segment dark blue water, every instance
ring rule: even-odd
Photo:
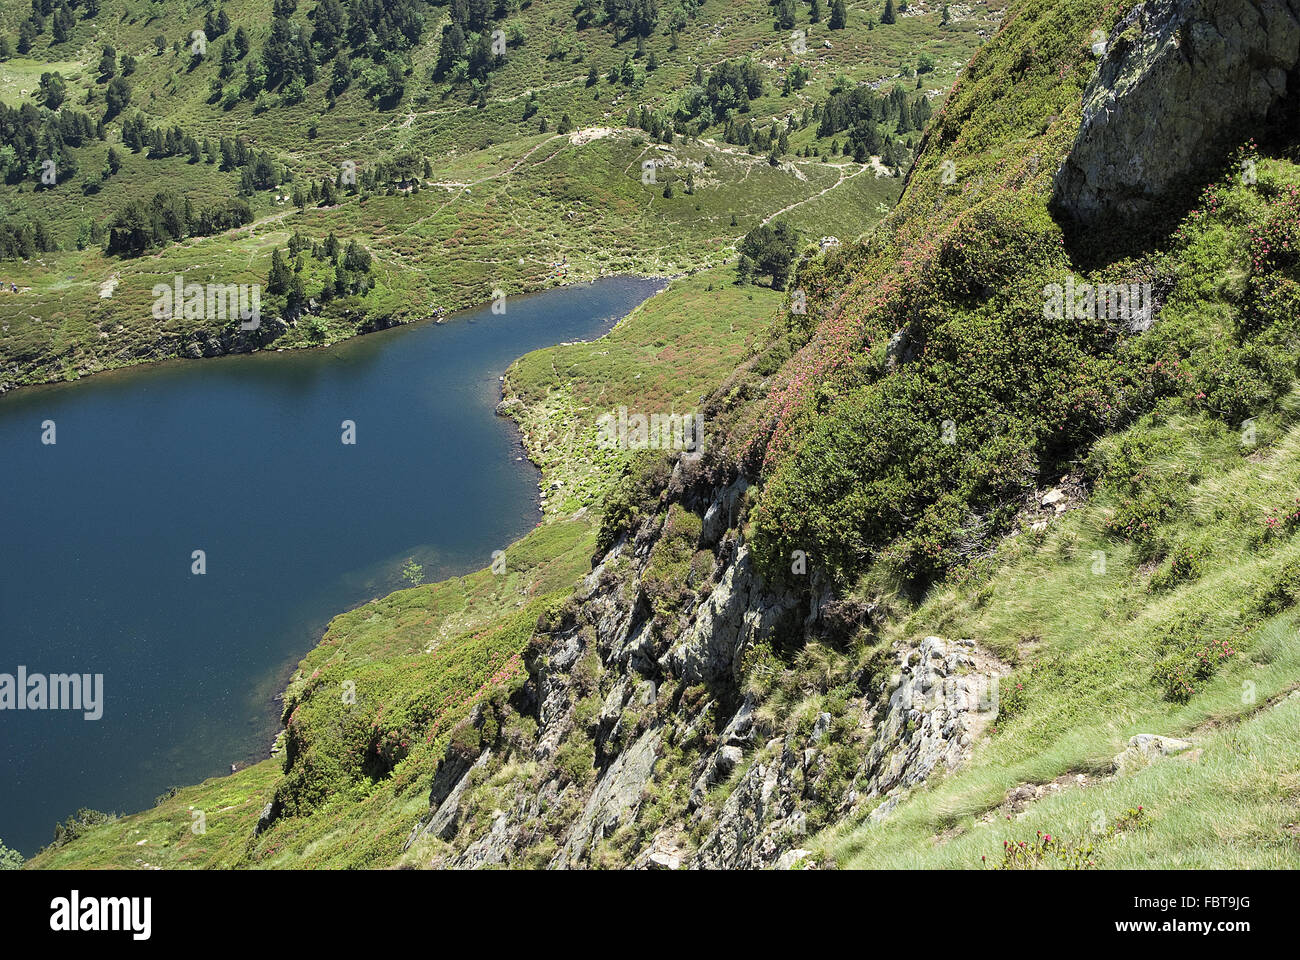
[[[94,376],[84,382],[23,390],[0,399],[0,672],[104,674],[104,714],[95,722],[73,712],[0,710],[0,840],[29,855],[52,838],[53,825],[82,806],[121,813],[148,807],[165,788],[229,771],[230,764],[263,758],[279,725],[273,697],[334,614],[405,585],[398,571],[408,556],[422,563],[430,581],[475,570],[538,522],[536,472],[523,460],[514,427],[493,415],[501,372],[522,353],[565,340],[594,338],[662,285],[653,279],[615,278],[509,300],[504,316],[483,310],[368,336],[327,349],[172,363]],[[343,420],[356,422],[356,445],[341,443]],[[55,421],[57,443],[42,445],[42,421]],[[194,550],[206,552],[206,575],[191,573]]]

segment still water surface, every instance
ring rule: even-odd
[[[176,362],[98,375],[83,382],[27,389],[0,399],[0,672],[104,674],[104,711],[96,722],[70,712],[0,710],[0,840],[28,855],[51,839],[54,824],[82,806],[124,812],[145,808],[170,785],[191,783],[264,756],[278,727],[273,698],[300,657],[318,640],[331,616],[401,586],[400,567],[409,556],[424,564],[426,580],[456,575],[490,564],[491,553],[525,534],[539,519],[535,471],[520,455],[517,433],[494,413],[501,373],[524,352],[566,340],[595,338],[662,285],[661,280],[614,278],[509,300],[504,316],[481,310],[362,337],[327,349]],[[41,422],[55,421],[57,443],[43,446]],[[343,420],[356,422],[356,445],[341,443]],[[206,552],[206,574],[191,573],[195,549]]]

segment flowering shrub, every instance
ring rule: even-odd
[[[1182,614],[1168,625],[1153,671],[1153,681],[1162,688],[1165,698],[1173,702],[1186,703],[1196,691],[1197,684],[1211,678],[1222,664],[1239,652],[1240,638],[1205,637],[1205,626],[1190,614]]]
[[[1261,336],[1260,342],[1252,342],[1240,345],[1225,341],[1206,348],[1205,367],[1201,375],[1201,391],[1198,400],[1202,407],[1233,425],[1238,424],[1278,397],[1290,387],[1296,374],[1296,355],[1289,344],[1270,343]]]
[[[998,689],[998,710],[996,718],[997,728],[1002,728],[1016,717],[1023,713],[1029,701],[1029,696],[1035,684],[1046,669],[1041,661],[1034,661],[1027,666],[1020,668],[1000,682]]]
[[[1083,838],[1072,841],[1063,841],[1059,835],[1038,831],[1035,839],[1031,841],[1003,840],[1002,860],[992,868],[1001,870],[1034,869],[1048,864],[1075,870],[1091,869],[1097,866],[1097,851],[1093,841]],[[1096,833],[1096,843],[1103,843],[1112,839],[1118,834],[1145,826],[1146,815],[1142,806],[1129,809],[1103,830]],[[986,868],[989,864],[986,856],[981,856],[981,862]]]
[[[1114,515],[1105,523],[1108,533],[1130,540],[1138,549],[1138,557],[1144,561],[1150,559],[1156,551],[1157,528],[1176,514],[1177,509],[1176,488],[1173,482],[1163,479],[1152,479],[1148,485],[1137,490],[1134,496],[1120,500]]]
[[[1300,524],[1300,496],[1294,498],[1293,503],[1280,507],[1270,508],[1263,519],[1262,523],[1266,539],[1274,537],[1289,537]]]
[[[1070,843],[1063,843],[1059,837],[1039,831],[1034,841],[1003,841],[1003,860],[994,867],[1002,870],[1033,869],[1043,865],[1044,861],[1053,860],[1065,869],[1089,869],[1096,866],[1093,844],[1083,839]]]
[[[1183,546],[1176,549],[1152,576],[1150,582],[1150,588],[1154,591],[1167,590],[1179,584],[1196,580],[1201,576],[1204,561],[1206,557],[1206,551],[1200,547]]]

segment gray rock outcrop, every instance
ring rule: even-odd
[[[462,868],[526,864],[556,868],[623,865],[646,869],[752,869],[808,867],[807,840],[827,819],[891,808],[900,795],[938,770],[960,767],[996,703],[994,678],[1005,669],[969,642],[928,637],[902,646],[856,682],[857,694],[796,724],[776,723],[748,678],[747,654],[796,631],[834,647],[870,623],[870,604],[834,598],[816,575],[795,586],[766,584],[742,535],[744,480],[693,478],[678,466],[667,494],[675,510],[688,509],[701,521],[692,564],[709,551],[712,569],[684,590],[650,574],[669,535],[665,503],[600,557],[564,611],[542,627],[527,657],[530,731],[526,739],[506,743],[485,709],[477,709],[468,722],[490,736],[473,755],[449,750],[430,787],[430,811],[411,831],[410,854],[432,865]]]
[[[1164,199],[1189,200],[1204,178],[1215,175],[1229,152],[1257,131],[1261,123],[1295,100],[1300,60],[1300,0],[1149,0],[1134,7],[1108,36],[1097,72],[1084,92],[1082,122],[1072,148],[1055,176],[1053,204],[1059,215],[1082,227],[1142,223]]]

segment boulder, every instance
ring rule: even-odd
[[[1193,747],[1192,741],[1150,734],[1138,734],[1130,739],[1127,748],[1113,759],[1116,774],[1122,776],[1143,768],[1155,760],[1187,751]]]
[[[800,848],[796,848],[786,852],[779,857],[774,865],[775,870],[808,869],[812,865],[807,861],[812,855],[812,851]]]
[[[1294,71],[1300,62],[1300,3],[1291,0],[1149,0],[1134,7],[1106,38],[1103,57],[1083,96],[1082,122],[1068,156],[1055,175],[1053,205],[1059,216],[1079,227],[1143,226],[1165,201],[1190,202],[1208,178],[1216,175],[1227,154],[1269,121],[1280,121],[1296,104]]]

